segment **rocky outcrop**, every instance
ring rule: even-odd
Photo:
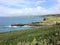
[[[41,22],[33,22],[28,25],[30,26],[41,26],[40,23]]]
[[[24,24],[11,24],[11,26],[24,26]]]
[[[25,24],[11,24],[11,26],[22,26],[26,25],[31,26],[44,26],[53,25],[57,23],[55,22],[31,22],[33,23]]]
[[[22,26],[26,25],[31,26],[40,26],[40,23],[39,25],[40,22],[31,22],[33,23],[25,24],[11,24],[11,26]]]

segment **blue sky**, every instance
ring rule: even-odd
[[[32,15],[38,15],[51,14],[60,14],[60,0],[0,0],[0,16],[19,16]]]

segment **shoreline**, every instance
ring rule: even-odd
[[[0,45],[22,45],[20,44],[25,45],[31,45],[29,44],[34,45],[32,44],[36,45],[34,44],[44,45],[48,45],[46,44],[50,45],[54,45],[55,44],[60,45],[60,23],[58,23],[59,19],[60,21],[60,16],[59,18],[57,17],[48,17],[47,16],[47,20],[43,21],[45,23],[49,22],[47,23],[52,22],[57,21],[58,22],[57,23],[53,25],[43,26],[42,27],[38,26],[37,26],[33,28],[22,30],[13,31],[0,34]],[[55,18],[56,18],[58,19],[56,20]],[[53,18],[54,18],[54,19],[53,20]],[[45,43],[42,43],[43,42]],[[58,42],[59,42],[59,43],[58,44]]]
[[[17,27],[13,25],[18,25],[16,26],[20,28],[25,26],[25,25],[30,26],[44,26],[55,25],[56,23],[55,18],[57,17],[54,15],[47,15],[49,16],[45,16],[43,20],[44,21],[33,22],[26,24],[14,24],[8,28],[13,28],[12,27],[16,28]],[[60,23],[59,21],[60,17],[58,20],[57,18],[57,23]],[[23,29],[15,29],[18,30],[25,30]],[[14,28],[13,32],[15,30]],[[27,26],[26,28],[28,28]],[[8,30],[7,32],[9,32]],[[59,16],[59,15],[58,14],[58,16]],[[51,17],[52,17],[52,18],[51,19]],[[52,19],[53,18],[55,19]],[[53,22],[53,20],[54,20],[54,21]],[[20,27],[20,26],[21,26],[22,27]],[[12,30],[13,29],[11,29],[11,30]]]

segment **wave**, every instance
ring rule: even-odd
[[[23,25],[25,26],[12,26],[8,25],[10,26],[5,26],[3,27],[10,28],[28,28],[33,26]]]
[[[15,28],[18,26],[6,26],[4,27],[13,28],[11,27]]]
[[[23,26],[21,27],[30,27],[32,26],[25,25]]]
[[[16,28],[18,26],[10,26]]]
[[[12,26],[8,26],[6,27],[10,27]]]

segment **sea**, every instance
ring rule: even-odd
[[[22,30],[30,28],[34,28],[31,26],[26,26],[28,25],[24,26],[11,26],[11,24],[27,24],[28,23],[41,21],[45,18],[43,17],[0,17],[0,32],[8,32],[18,30]]]

